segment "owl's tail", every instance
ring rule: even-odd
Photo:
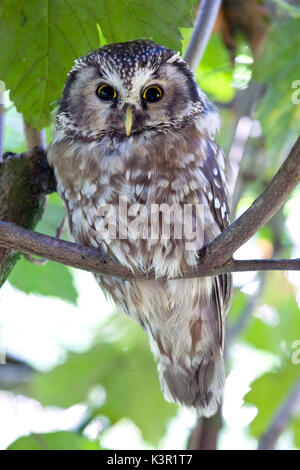
[[[224,368],[224,363],[221,350],[210,351],[206,354],[197,358],[197,365],[187,368],[175,363],[167,365],[158,361],[158,367],[161,385],[166,400],[186,406],[195,408],[199,416],[209,417],[216,413],[220,402],[225,379]]]

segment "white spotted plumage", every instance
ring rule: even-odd
[[[77,60],[67,79],[57,116],[53,141],[48,150],[48,158],[55,171],[58,184],[57,189],[67,209],[71,233],[77,242],[99,248],[110,262],[122,264],[133,271],[146,272],[153,270],[157,277],[177,277],[201,261],[200,248],[218,235],[228,224],[228,206],[226,192],[226,164],[223,154],[213,137],[220,124],[218,115],[206,96],[193,79],[192,72],[177,53],[150,41],[139,40],[126,43],[108,45]],[[221,396],[224,379],[223,359],[224,319],[228,309],[231,287],[230,274],[211,278],[180,280],[138,280],[132,281],[96,276],[101,286],[127,314],[141,325],[149,336],[151,348],[156,358],[162,389],[167,399],[196,408],[199,414],[210,415],[216,411]],[[185,232],[181,240],[175,237],[175,225],[182,215],[174,209],[195,204],[200,206],[201,229],[195,240],[196,245],[191,249],[185,248],[190,239]],[[137,226],[129,225],[126,233],[123,227],[124,217],[119,208],[120,197],[133,213],[138,213],[140,223],[145,223],[147,234],[137,235]],[[162,205],[172,207],[169,238],[164,236],[160,222],[159,209]],[[103,102],[95,93],[101,82],[114,88],[117,97],[113,102]],[[164,91],[157,102],[147,102],[143,97],[144,89],[156,85]],[[111,232],[101,233],[103,222],[103,205],[108,205],[111,231],[120,230],[115,238]],[[133,118],[131,136],[125,133],[124,116],[129,107]],[[196,213],[192,211],[189,217],[193,224],[197,221]],[[151,215],[158,218],[152,226],[149,221]]]

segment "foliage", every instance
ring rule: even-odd
[[[99,450],[101,449],[97,443],[89,440],[81,435],[71,432],[60,432],[41,434],[32,434],[28,436],[20,438],[7,448],[9,450],[82,450]]]
[[[300,46],[300,19],[289,20],[279,26],[273,27],[264,53],[255,66],[254,78],[259,81],[267,84],[267,91],[260,103],[258,109],[258,117],[262,124],[264,133],[266,137],[267,144],[274,155],[275,151],[281,157],[280,150],[286,150],[286,142],[294,141],[299,131],[300,109],[300,94],[299,90],[300,86],[300,60],[299,56],[296,52]]]
[[[44,406],[53,405],[66,408],[81,402],[89,402],[89,397],[93,391],[101,386],[105,392],[105,402],[91,406],[91,413],[93,417],[98,415],[107,417],[112,425],[116,423],[122,418],[126,417],[132,420],[141,430],[145,440],[156,446],[165,433],[167,423],[176,413],[177,407],[165,401],[161,392],[157,374],[157,369],[150,351],[146,336],[137,325],[123,317],[117,317],[110,319],[109,325],[102,326],[102,331],[92,348],[84,353],[69,353],[65,362],[48,373],[40,373],[36,374],[26,390],[26,394],[37,400]],[[102,395],[100,389],[100,400]]]
[[[269,319],[266,315],[261,318],[254,317],[250,319],[249,325],[243,336],[246,342],[257,348],[272,353],[276,356],[279,363],[277,367],[258,378],[251,384],[251,390],[245,397],[245,403],[256,405],[258,413],[250,426],[250,432],[256,438],[262,435],[267,428],[278,408],[284,401],[293,387],[300,378],[300,370],[299,365],[293,364],[291,360],[293,342],[297,339],[295,332],[300,331],[300,322],[299,307],[295,297],[294,289],[281,272],[268,274],[262,300],[269,308]],[[272,400],[268,399],[272,390]]]

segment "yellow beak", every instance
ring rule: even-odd
[[[131,131],[133,120],[133,116],[131,108],[128,106],[126,111],[125,120],[125,127],[126,135],[130,137]]]

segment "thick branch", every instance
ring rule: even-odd
[[[187,446],[188,450],[217,450],[217,443],[219,432],[222,427],[222,417],[221,406],[215,415],[209,418],[202,417],[197,419],[197,423],[190,436]]]
[[[300,259],[286,260],[233,260],[232,256],[234,252],[254,235],[262,226],[266,224],[287,198],[300,180],[300,138],[298,138],[287,159],[266,189],[254,202],[251,207],[202,251],[199,264],[193,269],[182,273],[182,278],[189,278],[209,276],[229,272],[276,270],[300,270]],[[123,266],[117,264],[105,263],[102,255],[99,250],[60,240],[30,231],[8,222],[0,222],[0,245],[21,252],[40,256],[77,268],[101,274],[129,279],[137,278],[154,279],[154,272],[144,273],[132,272]]]
[[[55,183],[53,174],[47,162],[45,152],[36,148],[29,152],[17,155],[11,154],[4,154],[4,160],[0,165],[0,220],[15,223],[28,229],[33,229],[40,218],[43,212],[46,194],[50,191],[55,189]],[[0,286],[2,285],[18,258],[18,252],[0,247]]]
[[[221,0],[202,0],[200,6],[195,23],[191,39],[190,41],[184,57],[185,60],[190,66],[193,70],[196,70],[201,60],[212,32],[215,23],[221,4]]]
[[[76,268],[105,275],[129,279],[156,279],[153,272],[146,273],[132,272],[122,265],[109,263],[105,263],[105,258],[100,250],[57,239],[52,237],[28,230],[8,222],[0,222],[0,245],[18,251],[39,256]],[[196,269],[189,271],[183,272],[181,278],[192,278],[209,276],[229,272],[235,272],[269,270],[300,270],[300,259],[284,260],[231,260],[221,265],[209,267],[213,262],[214,254],[213,250],[206,258],[208,264],[200,262]]]
[[[300,408],[300,379],[293,388],[291,392],[283,404],[278,411],[268,430],[266,432],[261,439],[259,445],[258,450],[272,450],[275,446],[278,439],[288,424],[290,420],[294,415]]]

